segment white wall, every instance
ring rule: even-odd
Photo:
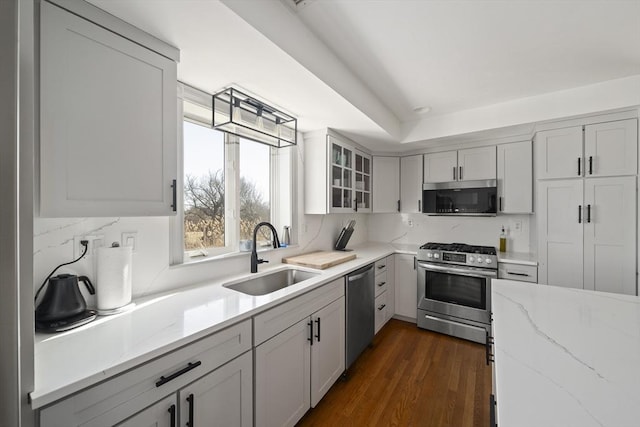
[[[369,240],[396,243],[421,244],[429,242],[452,243],[454,242],[498,247],[501,228],[503,224],[508,233],[507,250],[518,252],[530,252],[530,223],[536,222],[532,215],[505,215],[493,217],[462,217],[430,216],[423,214],[373,214],[368,218]],[[518,222],[521,230],[516,230]]]
[[[210,279],[250,272],[250,259],[248,253],[229,258],[170,267],[169,230],[170,218],[162,217],[145,218],[66,218],[62,219],[34,218],[34,286],[39,287],[52,269],[59,264],[73,259],[74,236],[100,233],[104,235],[106,244],[121,240],[121,232],[137,232],[136,250],[133,256],[133,295],[140,296],[175,289]],[[273,263],[281,261],[281,257],[318,250],[327,250],[331,248],[342,226],[350,219],[356,219],[357,225],[349,245],[366,241],[368,237],[367,223],[369,218],[365,214],[304,215],[302,191],[304,175],[301,162],[304,143],[300,140],[297,169],[298,215],[293,224],[298,227],[299,246],[267,253],[262,257]],[[68,267],[64,267],[58,272],[72,272],[89,276],[92,281],[95,277],[94,255]],[[86,295],[88,304],[94,300]]]

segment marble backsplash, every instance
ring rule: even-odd
[[[446,243],[457,242],[477,245],[494,246],[499,246],[499,237],[503,224],[507,233],[507,250],[518,252],[531,252],[530,225],[533,221],[532,216],[528,215],[505,215],[493,217],[467,217],[431,216],[415,213],[417,214],[373,214],[368,217],[369,241],[374,241],[394,243],[421,244],[428,242],[439,242]]]

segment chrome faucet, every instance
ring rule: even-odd
[[[260,227],[265,226],[269,227],[271,229],[273,237],[273,248],[279,248],[280,244],[278,236],[276,230],[274,226],[268,222],[259,222],[255,227],[253,233],[253,246],[251,254],[251,273],[257,273],[258,269],[258,264],[269,262],[263,259],[258,259],[257,252],[257,245],[256,243],[257,233]]]

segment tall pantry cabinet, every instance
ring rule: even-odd
[[[536,135],[534,145],[537,184],[537,199],[539,216],[538,231],[539,283],[585,289],[636,295],[636,222],[637,202],[636,198],[637,152],[637,119],[623,120],[540,132]]]

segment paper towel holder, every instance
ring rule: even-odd
[[[98,256],[98,279],[96,297],[96,308],[99,315],[112,315],[127,311],[135,307],[135,303],[131,301],[132,292],[131,285],[131,247],[123,247],[117,242],[113,242],[110,247],[99,249]],[[124,250],[128,253],[128,263],[125,258],[124,264],[116,265],[116,275],[101,271],[101,252],[108,252],[113,249]],[[102,261],[109,261],[109,256]],[[113,264],[106,263],[109,266],[113,266]]]

